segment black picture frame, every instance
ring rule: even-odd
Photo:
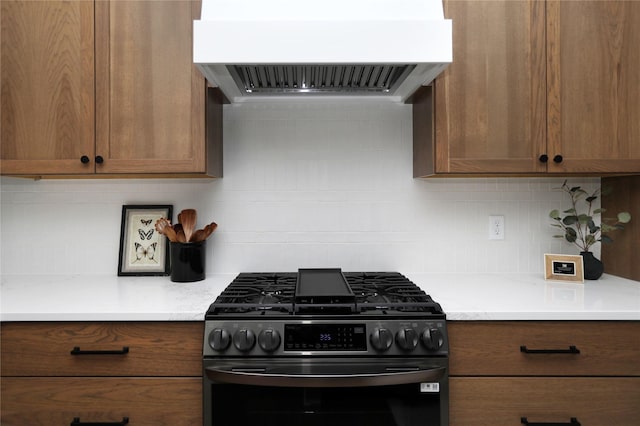
[[[169,247],[168,239],[155,230],[155,224],[158,219],[163,217],[172,220],[173,205],[122,205],[121,230],[118,269],[118,276],[164,276],[169,274],[170,270]]]

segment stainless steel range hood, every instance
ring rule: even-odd
[[[430,83],[452,60],[452,22],[444,18],[441,0],[327,0],[314,4],[297,0],[203,0],[200,20],[194,20],[194,62],[212,85],[219,87],[231,102],[305,98],[324,99],[360,99],[364,100],[402,102],[420,86]]]

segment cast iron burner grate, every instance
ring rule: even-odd
[[[359,312],[364,314],[371,313],[389,314],[394,313],[403,314],[418,313],[422,314],[426,313],[435,315],[443,313],[442,307],[416,285],[401,274],[392,272],[383,272],[379,273],[345,273],[345,277],[356,296],[356,304]]]
[[[240,273],[211,305],[205,317],[224,315],[232,316],[279,315],[373,315],[396,316],[426,315],[444,318],[444,313],[440,305],[415,284],[403,275],[396,272],[352,272],[343,274],[355,298],[355,303],[314,303],[306,304],[296,300],[296,285],[298,278],[298,273]]]
[[[293,313],[293,304],[297,274],[291,273],[266,274],[262,273],[240,273],[232,282],[218,297],[210,307],[206,315],[227,314],[246,314],[250,313],[263,315],[289,313]]]

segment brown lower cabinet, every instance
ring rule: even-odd
[[[35,378],[15,377],[4,377],[1,384],[2,400],[2,426],[36,426],[69,425],[77,418],[79,424],[88,424],[95,423],[116,425],[128,417],[130,425],[143,426],[190,426],[202,424],[202,405],[201,401],[202,383],[201,378],[103,378],[39,377]]]
[[[1,342],[0,424],[4,426],[34,426],[100,424],[124,424],[125,418],[129,420],[129,424],[139,426],[193,426],[202,424],[202,348],[203,322],[10,322],[1,324]]]
[[[201,359],[203,322],[10,322],[1,324],[1,353],[0,424],[7,426],[67,425],[77,423],[122,423],[126,417],[131,425],[190,426],[202,424],[202,398]],[[640,321],[449,321],[450,347],[450,426],[517,426],[527,422],[534,424],[571,424],[572,417],[583,426],[638,426],[640,412]]]
[[[459,426],[488,425],[493,426],[513,426],[522,425],[522,418],[533,424],[571,425],[571,418],[575,418],[583,426],[637,426],[640,418],[640,378],[540,377],[451,377],[450,382],[450,426]]]
[[[448,324],[450,346],[450,426],[517,426],[529,423],[533,425],[631,426],[639,425],[640,418],[640,321],[453,321]]]

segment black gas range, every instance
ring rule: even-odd
[[[363,422],[370,425],[443,426],[448,424],[448,341],[445,314],[440,305],[408,278],[397,272],[343,272],[339,269],[301,269],[297,272],[239,274],[210,306],[205,316],[205,332],[203,346],[204,410],[205,426],[249,425],[259,418],[263,425],[311,425],[318,424],[349,425]]]

